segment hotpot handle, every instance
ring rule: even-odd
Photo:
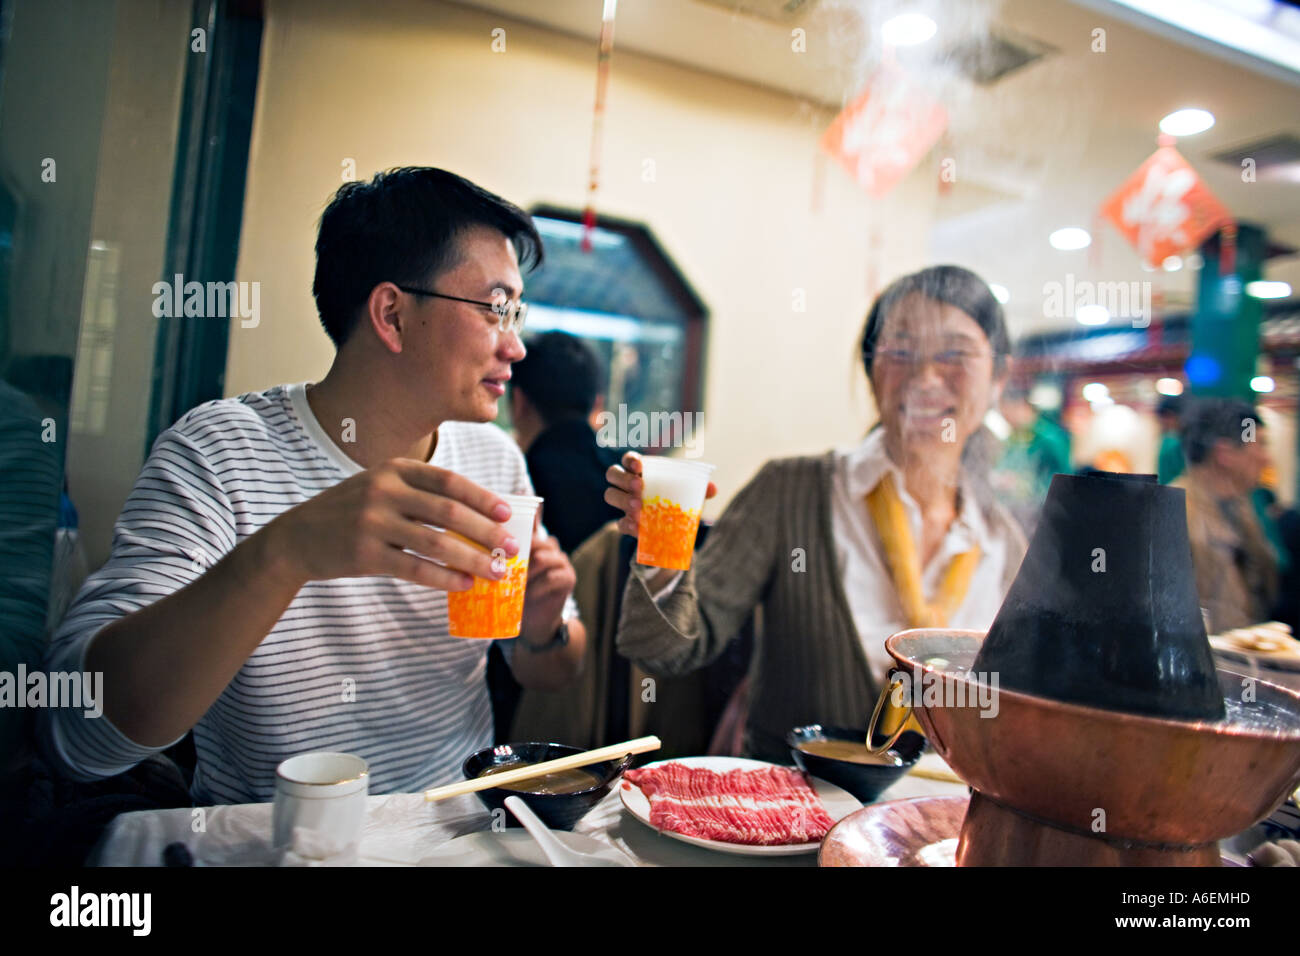
[[[866,733],[866,749],[873,754],[886,753],[898,740],[904,731],[913,712],[913,703],[908,699],[904,714],[899,723],[897,728],[884,744],[878,747],[872,744],[877,725],[885,704],[896,687],[902,687],[905,683],[897,668],[893,668],[889,673],[887,682],[877,700]]]

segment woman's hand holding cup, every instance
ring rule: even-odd
[[[714,466],[663,459],[647,463],[635,451],[624,454],[621,464],[608,468],[605,501],[624,513],[617,523],[621,532],[638,537],[637,563],[656,568],[646,581],[654,593],[663,589],[681,569],[689,568],[702,501],[717,494],[716,484],[709,480],[706,487],[696,484],[693,493],[688,486],[705,478]],[[653,486],[650,513],[645,512],[644,499],[647,477]],[[664,469],[679,479],[676,483],[664,484]],[[654,464],[654,474],[646,476],[646,464]],[[641,534],[643,519],[651,520],[648,528]],[[680,497],[694,499],[685,503],[670,500]],[[683,489],[680,479],[685,475],[688,488]],[[682,508],[693,509],[683,513]]]
[[[606,475],[610,487],[605,490],[604,501],[625,513],[618,523],[620,531],[631,536],[637,536],[638,523],[642,502],[641,497],[645,486],[642,477],[642,456],[632,451],[625,453],[620,464],[610,466]],[[709,480],[705,496],[706,500],[718,494],[716,484]]]

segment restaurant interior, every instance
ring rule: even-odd
[[[1,859],[15,866],[1296,866],[1300,857],[1300,2],[1262,0],[0,0],[0,518]],[[447,552],[391,540],[386,550],[444,578],[327,561],[351,527],[338,511],[312,539],[283,516],[402,475],[403,493],[462,504],[403,517]],[[475,353],[410,345],[428,313],[438,343],[486,315],[495,370],[457,408],[453,364]],[[508,498],[517,556],[468,529],[471,490]],[[458,278],[501,259],[501,234],[523,288],[476,293]],[[329,287],[364,280],[343,339],[326,318]],[[373,272],[403,247],[431,269]],[[278,603],[268,590],[289,565],[306,568]],[[540,242],[542,262],[530,269],[520,236]]]

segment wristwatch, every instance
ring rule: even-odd
[[[569,643],[570,638],[567,620],[563,620],[551,639],[546,644],[539,646],[534,646],[520,638],[521,641],[528,650],[537,653],[541,653],[565,646]]]

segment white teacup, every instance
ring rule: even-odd
[[[342,854],[356,856],[365,820],[369,778],[367,762],[358,756],[336,752],[318,752],[293,756],[277,766],[273,810],[273,845],[277,850],[293,847],[295,829],[306,829],[319,834]]]

